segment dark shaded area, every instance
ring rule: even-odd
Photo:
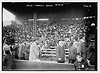
[[[75,3],[67,2],[69,3],[65,2],[58,3],[50,2],[47,3],[39,2],[40,3],[36,2],[32,3],[32,2],[27,3],[25,2],[15,2],[17,3],[11,2],[3,2],[2,6],[6,9],[14,14],[18,17],[21,17],[25,19],[30,18],[32,18],[33,13],[34,13],[36,12],[38,16],[38,18],[43,18],[41,17],[48,18],[52,18],[59,19],[63,17],[78,17],[76,16],[80,17],[81,15],[81,17],[85,16],[94,15],[96,14],[96,3],[89,3],[91,2],[87,3],[89,2],[85,3]],[[63,4],[63,6],[54,6],[57,4]],[[27,7],[27,5],[34,5],[31,7]],[[36,5],[45,5],[41,7],[39,6],[34,6]],[[48,5],[54,5],[50,7],[45,6]],[[91,5],[91,7],[85,7],[88,6]],[[84,6],[85,5],[87,6]]]

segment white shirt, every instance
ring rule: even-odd
[[[5,51],[6,50],[10,50],[10,46],[6,44],[3,46],[3,50]]]

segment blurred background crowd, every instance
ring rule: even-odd
[[[11,25],[4,26],[3,29],[3,46],[5,46],[5,43],[9,46],[12,53],[15,57],[15,59],[21,59],[28,60],[29,58],[29,52],[30,46],[34,40],[35,41],[39,43],[37,44],[39,48],[39,50],[46,49],[55,49],[55,48],[59,42],[59,41],[63,41],[63,42],[67,43],[67,47],[64,49],[69,49],[71,44],[71,46],[74,45],[77,49],[81,39],[84,40],[85,46],[87,48],[89,48],[85,51],[89,50],[87,51],[89,52],[90,45],[93,46],[95,45],[94,35],[90,36],[92,37],[88,37],[86,40],[88,29],[91,29],[87,26],[85,25],[90,24],[90,21],[87,21],[86,23],[85,19],[80,18],[76,19],[78,18],[68,18],[70,19],[59,21],[55,21],[57,22],[51,21],[53,22],[45,21],[37,21],[37,34],[36,36],[38,37],[32,37],[32,28],[33,30],[32,25],[33,24],[29,22],[25,22],[25,25],[20,25],[16,24],[13,20]],[[23,58],[20,58],[19,53],[20,55],[20,47],[21,45],[25,45],[22,47],[26,47],[25,48],[23,52],[24,52]],[[25,56],[26,53],[27,59]],[[29,25],[30,23],[30,27]]]

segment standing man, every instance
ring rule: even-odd
[[[71,45],[69,49],[69,63],[74,63],[76,60],[77,49],[76,48],[73,44],[73,40],[71,43]]]
[[[11,54],[10,47],[6,42],[4,42],[3,49],[3,55],[5,55],[5,51],[8,50],[9,50]]]
[[[13,47],[14,52],[13,50],[13,52],[15,59],[19,59],[18,54],[19,49],[18,51],[19,45],[17,41],[16,41],[14,46]]]
[[[30,46],[29,42],[26,42],[25,51],[25,59],[28,60],[29,60],[29,56]]]
[[[19,50],[19,59],[24,60],[25,60],[25,44],[23,42],[21,45],[20,43]]]
[[[64,42],[65,41],[59,41],[59,45],[58,43],[56,49],[56,54],[57,62],[60,63],[64,63],[65,61],[65,50],[63,46]]]
[[[79,44],[77,49],[77,53],[81,53],[81,54],[84,60],[86,58],[87,48],[85,46],[85,39],[83,38],[85,38],[84,36],[81,40],[80,38]]]
[[[5,52],[5,56],[3,58],[3,70],[13,70],[15,67],[14,58],[12,54],[11,56],[10,50],[7,50],[6,48]]]
[[[36,61],[39,57],[39,49],[36,43],[36,41],[35,41],[31,44],[30,49],[29,60],[33,60]]]
[[[11,56],[11,52],[10,47],[7,43],[6,41],[3,47],[3,52],[4,50],[3,57],[3,70],[9,70],[14,68],[14,59],[12,55]]]

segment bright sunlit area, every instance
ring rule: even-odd
[[[3,26],[10,25],[12,20],[15,21],[15,15],[10,12],[4,8],[3,9]]]

